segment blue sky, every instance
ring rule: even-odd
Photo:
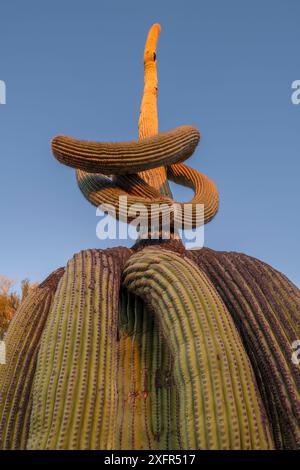
[[[205,245],[218,250],[240,251],[259,258],[274,266],[300,285],[299,240],[300,107],[291,103],[291,83],[300,78],[299,46],[300,42],[300,2],[296,0],[271,0],[257,1],[223,0],[107,1],[1,1],[0,52],[0,80],[5,80],[7,88],[7,105],[0,105],[0,146],[1,168],[0,204],[1,218],[0,243],[0,272],[18,281],[26,277],[39,282],[81,249],[116,245],[120,242],[99,241],[96,237],[96,209],[85,200],[76,186],[73,170],[62,166],[51,156],[50,141],[54,135],[62,133],[86,139],[103,140],[127,140],[136,138],[138,114],[143,84],[143,48],[148,29],[153,22],[160,21],[162,28],[158,49],[159,81],[159,119],[161,131],[183,124],[192,124],[199,128],[203,138],[189,163],[215,181],[220,191],[221,203],[217,217],[205,227]],[[176,198],[186,200],[190,194],[188,190],[173,186]]]

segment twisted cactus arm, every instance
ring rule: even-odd
[[[59,269],[52,274],[28,296],[12,320],[5,338],[7,354],[7,360],[5,365],[0,365],[0,449],[25,449],[27,441],[33,394],[33,382],[43,329],[52,304],[55,291],[65,269]]]
[[[156,47],[161,27],[155,23],[150,30],[146,42],[144,54],[144,89],[139,118],[139,140],[134,142],[116,143],[106,143],[83,141],[63,136],[55,137],[52,142],[52,150],[58,161],[76,169],[78,184],[85,197],[94,205],[109,204],[115,206],[117,219],[129,221],[135,219],[129,215],[130,206],[143,204],[150,217],[158,212],[164,218],[169,218],[180,227],[184,220],[185,228],[194,228],[211,220],[218,210],[218,192],[213,182],[204,175],[186,166],[182,162],[191,156],[199,141],[200,135],[197,129],[191,126],[182,126],[168,132],[158,133],[157,98],[157,70]],[[195,193],[194,198],[188,203],[180,203],[172,199],[168,184],[167,177],[181,184],[191,187]],[[123,210],[120,203],[120,196],[127,196],[127,210]],[[204,204],[204,218],[198,211],[198,204]],[[155,206],[165,203],[165,206],[157,210]],[[113,179],[104,177],[113,175]]]
[[[276,448],[296,449],[300,447],[300,368],[291,361],[292,352],[291,343],[300,336],[300,294],[298,289],[288,281],[286,277],[264,263],[248,256],[236,253],[216,252],[212,250],[204,249],[197,251],[192,251],[191,255],[199,265],[207,274],[220,293],[240,333],[256,374],[258,385],[264,400],[273,432]]]
[[[259,449],[272,448],[272,442],[260,395],[258,394],[254,376],[239,336],[227,310],[205,274],[198,269],[194,263],[173,253],[153,248],[147,248],[129,258],[124,271],[124,282],[129,290],[139,296],[152,307],[174,359],[174,374],[182,406],[180,410],[180,419],[183,429],[182,435],[184,448],[221,449]]]
[[[187,225],[194,229],[197,225],[197,214],[196,209],[198,204],[203,204],[204,208],[204,223],[209,222],[217,213],[219,205],[219,198],[218,191],[213,181],[203,174],[184,164],[179,163],[169,166],[167,173],[170,180],[188,187],[194,190],[194,197],[189,203],[179,203],[182,210],[189,204],[193,207],[190,216],[188,213],[185,221]]]
[[[142,203],[146,218],[151,216],[151,213],[158,216],[162,213],[167,217],[171,211],[170,207],[172,206],[173,201],[168,198],[161,195],[148,185],[136,175],[129,175],[127,181],[134,182],[133,187],[128,186],[128,192],[122,188],[127,185],[124,180],[120,181],[120,185],[103,175],[98,175],[87,173],[77,170],[77,180],[80,188],[87,200],[97,207],[106,204],[115,208],[117,219],[123,221],[130,222],[138,216],[129,209],[138,208]],[[158,208],[153,207],[153,198],[147,197],[150,194],[156,194],[156,204],[162,204],[162,208]],[[126,198],[126,205],[120,197]]]
[[[119,220],[129,222],[135,218],[135,216],[130,216],[129,208],[143,204],[146,214],[149,218],[149,224],[151,216],[155,217],[170,218],[170,222],[175,222],[180,226],[184,213],[184,218],[185,228],[194,228],[210,221],[218,210],[218,193],[214,184],[208,177],[186,166],[172,166],[172,171],[170,168],[170,179],[177,181],[182,181],[181,174],[186,175],[183,183],[195,190],[195,197],[188,203],[179,203],[167,197],[162,196],[159,192],[149,185],[137,175],[126,175],[119,177],[114,181],[103,175],[91,174],[77,170],[77,180],[80,188],[87,200],[97,207],[101,204],[111,204],[116,210],[116,215]],[[198,216],[197,208],[197,204],[204,204],[204,210],[203,218]],[[127,203],[126,208],[122,203],[121,197],[127,197]],[[191,210],[183,212],[188,204]]]
[[[155,136],[149,137],[139,141],[119,143],[103,143],[83,141],[63,136],[58,136],[53,139],[52,144],[53,155],[62,163],[68,166],[93,173],[100,173],[108,175],[113,174],[117,175],[122,174],[135,173],[143,170],[147,170],[164,165],[183,161],[192,155],[199,141],[199,131],[191,126],[182,126],[167,132],[161,133]]]

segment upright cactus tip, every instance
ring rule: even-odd
[[[144,54],[144,63],[150,62],[156,60],[156,54],[157,44],[161,30],[161,25],[158,23],[154,23],[151,27],[149,31],[145,45]]]

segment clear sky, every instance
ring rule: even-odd
[[[41,281],[53,270],[66,263],[71,256],[82,249],[115,245],[120,242],[100,242],[96,237],[96,209],[85,200],[76,186],[74,171],[59,164],[52,156],[50,149],[51,137],[61,133],[87,139],[115,141],[134,139],[137,134],[137,122],[143,83],[143,48],[148,29],[153,22],[160,21],[162,28],[158,49],[159,83],[159,121],[161,131],[183,124],[192,124],[199,128],[202,138],[197,150],[188,163],[215,180],[220,192],[221,203],[218,215],[205,229],[205,245],[215,249],[240,251],[259,258],[274,266],[300,285],[299,248],[300,107],[291,103],[291,83],[300,78],[300,0],[193,0],[135,1],[7,0],[0,3],[0,79],[7,83],[7,105],[0,105],[0,150],[1,162],[0,209],[1,219],[0,242],[0,272],[18,281],[28,276],[32,281]],[[190,191],[176,187],[174,191],[176,198],[187,200]]]

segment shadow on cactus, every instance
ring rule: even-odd
[[[0,446],[4,449],[294,449],[300,446],[299,415],[300,368],[291,361],[292,342],[300,337],[299,318],[300,293],[298,289],[283,275],[259,260],[237,253],[217,252],[206,248],[190,251],[185,249],[175,230],[168,239],[141,239],[130,249],[123,247],[104,250],[86,250],[74,255],[65,268],[57,270],[35,289],[23,303],[11,323],[6,336],[7,362],[0,370]],[[194,190],[188,223],[195,228],[197,204],[204,204],[204,223],[210,222],[218,210],[218,192],[211,179],[183,163],[193,154],[199,140],[199,131],[191,126],[183,126],[164,133],[158,133],[157,102],[157,71],[156,46],[161,26],[155,23],[150,30],[144,51],[144,89],[139,120],[139,137],[137,141],[121,143],[103,143],[84,141],[62,136],[55,137],[52,143],[53,153],[60,162],[76,169],[78,185],[86,198],[94,205],[105,203],[114,205],[119,219],[126,215],[119,204],[119,196],[127,196],[128,204],[143,203],[147,208],[163,202],[165,209],[175,220],[174,203],[168,179],[190,187]],[[176,203],[183,209],[185,203]]]

